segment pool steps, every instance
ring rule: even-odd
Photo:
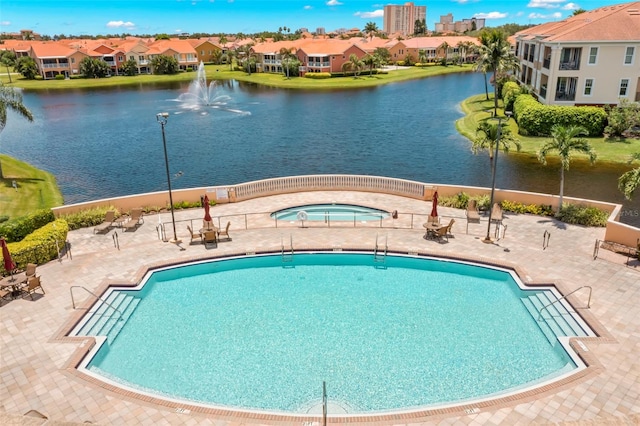
[[[521,298],[522,302],[549,341],[553,346],[557,341],[557,337],[562,336],[587,336],[588,334],[576,320],[564,304],[556,301],[559,300],[548,291],[540,291],[525,297]]]
[[[128,319],[132,314],[139,303],[140,299],[127,294],[123,292],[111,292],[105,301],[113,307],[121,312],[117,312],[106,303],[102,303],[89,319],[77,333],[78,336],[107,336],[107,343],[112,343]]]

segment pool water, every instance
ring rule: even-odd
[[[279,220],[290,221],[301,220],[300,212],[304,212],[305,216],[305,221],[325,221],[374,221],[390,217],[389,213],[383,210],[363,206],[344,204],[314,204],[310,205],[299,206],[278,211],[271,214],[271,217]]]
[[[385,267],[376,267],[371,254],[315,254],[295,254],[293,262],[284,264],[280,255],[221,260],[154,272],[140,291],[123,291],[142,299],[112,344],[104,344],[88,366],[89,370],[126,385],[171,397],[220,406],[283,412],[304,412],[321,400],[322,382],[326,381],[328,399],[355,413],[407,409],[480,397],[515,388],[576,367],[560,345],[551,345],[519,299],[527,292],[520,289],[510,272],[447,261],[387,255]]]

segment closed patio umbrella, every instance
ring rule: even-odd
[[[6,242],[4,238],[0,238],[0,245],[2,248],[2,252],[4,264],[4,269],[9,272],[12,273],[15,268],[16,270],[16,265],[12,258],[7,246]]]
[[[435,191],[432,202],[432,208],[430,216],[434,217],[434,218],[438,216],[437,208],[438,202],[438,193],[439,192]]]
[[[212,223],[212,219],[210,215],[210,208],[208,195],[205,194],[204,199],[204,209],[205,213],[204,220],[206,224],[207,229],[210,229],[210,227]]]

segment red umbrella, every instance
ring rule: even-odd
[[[436,191],[433,196],[432,204],[432,208],[430,216],[433,216],[434,218],[438,216],[437,210],[438,198],[438,192]]]
[[[4,238],[0,238],[0,245],[2,248],[2,254],[4,262],[4,269],[9,272],[11,273],[16,267],[16,265],[12,258],[7,246],[6,242]]]
[[[205,212],[204,221],[207,222],[207,228],[209,228],[210,224],[212,221],[212,219],[210,215],[210,207],[208,195],[205,195],[203,200],[204,204],[204,208]]]

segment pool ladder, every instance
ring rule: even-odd
[[[282,262],[292,262],[293,260],[294,252],[292,239],[292,235],[290,235],[290,238],[289,247],[285,250],[284,240],[285,239],[281,238],[281,254]]]
[[[389,236],[385,235],[385,240],[383,250],[379,245],[379,241],[378,234],[376,234],[376,239],[374,253],[374,262],[379,263],[383,263],[386,261],[386,257],[388,248],[388,237]]]

